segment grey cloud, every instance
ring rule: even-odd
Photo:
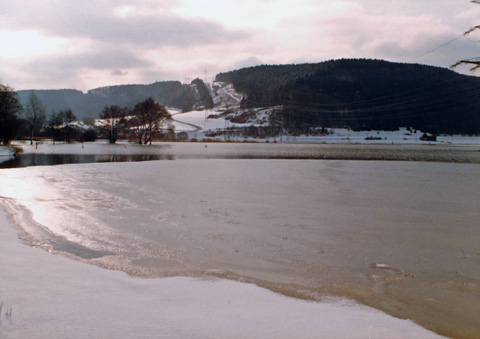
[[[80,81],[78,77],[88,70],[105,70],[111,73],[122,70],[124,76],[128,70],[139,67],[152,67],[153,63],[138,57],[133,53],[121,50],[112,49],[103,51],[87,52],[69,55],[63,55],[55,57],[45,57],[37,58],[24,65],[23,70],[29,74],[31,82],[41,83],[56,89],[60,83],[74,83],[75,88],[80,88],[85,87],[80,83],[74,81]]]
[[[263,64],[262,60],[256,57],[250,57],[239,61],[235,63],[231,66],[231,69],[238,69],[255,66]]]
[[[37,58],[30,63],[30,67],[34,69],[39,66],[55,69],[55,68],[64,69],[84,69],[84,68],[101,70],[104,69],[125,69],[139,67],[149,67],[154,64],[150,61],[139,58],[136,54],[129,51],[120,49],[97,49],[99,50],[85,52],[69,55],[62,55],[54,57],[49,57]]]
[[[121,76],[128,75],[128,71],[124,71],[117,69],[115,70],[114,70],[109,74],[116,76]]]
[[[412,55],[411,51],[405,48],[398,42],[394,40],[389,40],[391,41],[387,41],[379,43],[373,50],[375,55],[381,55],[387,58],[393,58],[391,57],[400,58],[407,58]]]
[[[185,75],[185,71],[180,73],[172,70],[165,70],[161,68],[153,68],[151,69],[146,69],[141,72],[141,75],[142,83],[152,83],[158,81],[168,81],[176,79],[180,79]]]
[[[206,44],[214,44],[245,39],[251,36],[249,32],[242,30],[230,30],[216,23],[199,18],[193,19],[187,19],[174,15],[170,10],[172,5],[156,10],[155,14],[120,17],[115,15],[114,9],[118,7],[118,2],[107,1],[106,3],[65,1],[56,3],[50,7],[45,6],[41,8],[37,5],[20,12],[20,8],[10,16],[3,17],[5,23],[0,25],[18,28],[25,28],[38,29],[51,36],[92,38],[91,39],[113,43],[123,43],[145,47],[157,48],[163,46],[172,46],[185,47]],[[142,2],[138,5],[131,1],[123,1],[122,4],[130,4],[136,7],[141,6]]]
[[[443,67],[449,67],[457,62],[458,60],[471,58],[480,56],[478,49],[478,43],[467,39],[461,39],[439,48],[439,44],[431,43],[426,45],[419,42],[416,48],[417,54],[413,61],[413,62],[422,63],[428,61],[428,64],[431,64]],[[450,41],[449,37],[446,36],[442,41]],[[461,68],[459,68],[455,71],[463,72]],[[469,73],[467,68],[465,68],[466,73]],[[434,52],[429,53],[430,51]]]
[[[131,44],[137,44],[154,47],[167,46],[187,47],[192,45],[213,44],[248,38],[249,34],[239,31],[228,31],[216,24],[202,20],[187,20],[175,17],[166,17],[161,19],[153,18],[137,18],[125,19],[113,18],[108,22],[101,24],[97,27],[91,26],[82,32],[84,35],[100,40],[114,42],[123,42]]]

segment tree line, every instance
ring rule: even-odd
[[[201,79],[196,79],[189,84],[183,84],[178,81],[171,81],[157,82],[150,84],[138,84],[111,86],[93,89],[86,92],[70,89],[42,90],[35,90],[36,95],[40,98],[48,112],[62,110],[66,107],[71,108],[74,113],[81,119],[87,116],[93,116],[97,117],[105,106],[117,105],[121,107],[128,107],[132,108],[138,103],[150,97],[156,102],[165,107],[170,107],[180,109],[185,112],[203,108],[211,108],[213,103],[206,86]],[[31,91],[29,90],[18,90],[18,97],[23,106],[26,108]]]
[[[264,65],[218,74],[216,80],[233,84],[237,91],[245,95],[241,104],[242,108],[283,106],[283,109],[276,111],[274,121],[290,133],[307,133],[311,127],[338,128],[350,128],[356,130],[394,130],[400,127],[409,127],[431,133],[462,134],[480,134],[480,79],[456,73],[450,70],[426,65],[396,63],[379,60],[357,59],[340,59],[327,61],[315,64],[291,65]]]
[[[105,106],[100,115],[101,120],[97,125],[94,118],[85,118],[81,124],[71,109],[67,109],[51,113],[48,117],[43,104],[34,91],[30,93],[26,107],[22,106],[15,91],[11,87],[0,84],[0,144],[6,145],[16,138],[29,139],[32,145],[37,138],[49,138],[54,141],[61,141],[69,143],[75,141],[95,141],[98,137],[107,138],[112,145],[120,138],[130,139],[141,144],[151,144],[154,138],[170,137],[174,135],[174,128],[171,122],[172,118],[169,112],[161,105],[149,98],[139,103],[132,109],[115,105]]]

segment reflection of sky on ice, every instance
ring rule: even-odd
[[[58,197],[58,193],[51,189],[49,189],[45,182],[41,179],[41,175],[38,169],[33,168],[29,171],[15,170],[3,170],[0,179],[0,191],[2,196],[4,197],[16,199],[32,206],[32,201],[39,199],[45,199],[50,200]]]
[[[83,208],[79,196],[83,193],[74,187],[74,182],[70,176],[59,168],[53,167],[31,167],[27,169],[4,170],[0,179],[0,195],[14,200],[16,204],[24,207],[32,213],[34,221],[46,227],[54,234],[85,245],[89,245],[89,239],[85,231],[91,228],[101,235],[101,226],[86,213],[82,213]],[[21,225],[28,230],[33,225]],[[22,219],[28,223],[28,219]]]
[[[55,235],[98,251],[109,251],[120,253],[136,248],[146,255],[156,246],[148,240],[148,234],[132,231],[132,228],[147,229],[153,224],[173,225],[175,224],[169,212],[158,208],[165,197],[160,196],[161,188],[155,186],[150,177],[144,175],[138,178],[126,165],[118,166],[103,170],[102,165],[94,166],[90,165],[34,167],[12,170],[4,170],[0,179],[0,195],[31,212],[35,222],[45,227]],[[23,227],[36,233],[32,227],[37,227],[29,222],[29,218],[22,218]],[[154,250],[161,253],[161,249]]]

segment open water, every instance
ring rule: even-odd
[[[126,162],[185,159],[296,159],[325,160],[376,160],[399,161],[441,162],[464,163],[480,163],[480,147],[464,146],[427,145],[386,145],[378,144],[370,145],[348,144],[296,144],[252,143],[174,143],[170,144],[155,144],[151,146],[143,146],[132,144],[124,145],[92,144],[56,145],[42,145],[37,149],[33,149],[23,153],[18,153],[16,157],[0,157],[0,168],[13,168],[37,166],[82,163],[107,162]]]

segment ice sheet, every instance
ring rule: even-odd
[[[149,279],[133,278],[122,272],[106,270],[50,254],[40,249],[26,246],[16,239],[18,232],[8,219],[4,212],[0,210],[0,300],[3,310],[0,316],[0,338],[171,338],[250,338],[254,337],[283,338],[330,338],[334,337],[351,338],[434,338],[439,337],[407,320],[396,319],[378,311],[343,300],[332,300],[324,303],[308,302],[282,296],[253,285],[224,280],[205,280],[179,277],[160,279]],[[11,316],[2,314],[12,310]]]
[[[164,275],[216,276],[250,282],[290,295],[320,300],[325,293],[347,296],[405,318],[411,318],[443,331],[478,330],[474,310],[478,308],[475,296],[478,290],[478,226],[478,166],[465,164],[399,162],[190,159],[141,163],[73,165],[3,170],[0,179],[0,195],[7,197],[18,223],[35,231],[45,226],[51,234],[40,233],[55,250],[66,251],[98,265],[145,276]],[[48,242],[50,234],[56,235],[54,243]],[[72,248],[71,243],[81,246]]]

